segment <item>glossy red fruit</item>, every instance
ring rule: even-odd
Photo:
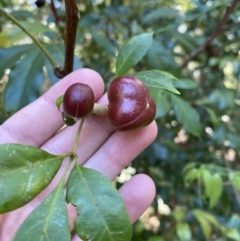
[[[135,77],[131,76],[124,76],[116,78],[112,81],[109,87],[108,92],[109,105],[108,108],[108,116],[112,124],[117,130],[122,131],[127,131],[140,128],[148,125],[154,120],[156,112],[156,106],[154,101],[151,97],[146,87],[140,80]]]
[[[63,98],[63,110],[66,114],[75,119],[79,118],[83,118],[90,114],[92,111],[94,106],[95,100],[93,91],[90,86],[87,85],[82,83],[76,83],[72,85],[66,90],[66,91]]]

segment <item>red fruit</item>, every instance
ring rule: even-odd
[[[72,85],[66,90],[66,91],[63,98],[63,109],[66,114],[75,119],[79,118],[83,118],[90,114],[92,112],[94,105],[95,101],[94,94],[90,86],[87,85],[82,83],[76,83]]]
[[[131,76],[124,76],[116,78],[112,81],[109,87],[108,92],[109,105],[108,108],[108,116],[112,124],[117,130],[122,131],[126,131],[140,128],[148,125],[154,120],[156,112],[156,106],[154,101],[151,97],[146,87],[140,80],[135,77]]]

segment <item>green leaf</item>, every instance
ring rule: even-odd
[[[198,209],[194,209],[196,210],[193,210],[193,214],[200,224],[204,234],[207,239],[210,237],[211,233],[212,227],[211,228],[212,225],[217,228],[220,229],[220,225],[217,219],[211,214],[207,212]]]
[[[175,88],[182,89],[195,89],[199,87],[197,83],[189,79],[177,79],[179,80],[175,81],[172,82]]]
[[[210,201],[209,199],[209,208],[213,208],[215,206],[219,199],[222,193],[223,187],[222,179],[220,175],[218,173],[214,173],[216,174],[213,174],[211,182],[214,187],[212,190],[212,191],[209,197]]]
[[[30,241],[71,241],[70,235],[70,231],[67,211],[65,198],[64,193],[64,183],[62,180],[55,189],[46,198],[27,218],[22,224],[15,235],[13,241],[21,241],[25,240]]]
[[[106,36],[102,35],[101,35],[95,31],[90,31],[90,33],[92,36],[94,42],[101,48],[107,51],[108,53],[113,54],[115,51],[115,47],[111,41]]]
[[[117,58],[116,66],[116,70],[115,77],[117,77],[125,74],[135,65],[141,60],[151,46],[153,37],[153,33],[149,33],[145,33],[135,36],[129,40],[125,43],[123,45],[119,51]]]
[[[110,181],[106,177],[94,170],[83,167],[76,163],[70,175],[67,187],[67,201],[70,202],[77,207],[78,213],[78,217],[75,223],[75,229],[80,238],[84,240],[99,241],[127,241],[131,240],[132,230],[130,221],[124,204],[118,192]]]
[[[225,89],[216,89],[212,91],[208,98],[203,98],[200,103],[203,104],[210,104],[217,108],[217,109],[221,111],[230,109],[234,107],[235,92],[233,90],[224,88]]]
[[[145,23],[151,22],[162,18],[168,18],[166,19],[173,18],[183,18],[183,13],[180,12],[180,11],[170,7],[163,7],[152,11],[144,16],[142,20],[144,24]]]
[[[64,95],[60,96],[59,96],[56,101],[56,105],[59,111],[60,111],[60,107],[63,101]]]
[[[195,210],[194,209],[193,214],[199,223],[206,238],[207,240],[210,237],[212,229],[210,224],[209,226],[209,222],[205,219],[204,211],[203,213],[201,210]]]
[[[6,47],[13,45],[16,42],[26,38],[28,38],[28,37],[18,26],[14,25],[13,26],[6,28],[0,33],[0,42],[4,41],[2,40],[7,40],[6,44],[3,46]],[[37,22],[21,21],[20,23],[33,35],[38,35],[50,30],[49,29],[48,26],[43,24],[39,21]]]
[[[188,33],[180,33],[177,31],[171,30],[173,31],[169,31],[178,41],[183,48],[187,53],[191,53],[192,51],[196,50],[196,49],[201,43],[199,42],[198,44],[199,39],[192,36]]]
[[[190,226],[186,223],[185,223],[179,222],[181,223],[177,223],[176,229],[177,233],[179,239],[184,241],[191,240],[191,235],[192,237]]]
[[[15,46],[8,48],[4,48],[0,49],[0,79],[3,75],[5,70],[8,69],[12,68],[16,63],[24,54],[25,52],[29,52],[32,46],[33,45],[23,45],[19,46]]]
[[[184,179],[186,183],[190,182],[190,183],[199,178],[200,174],[199,170],[194,168],[194,169],[189,170],[184,176]]]
[[[19,62],[11,71],[9,76],[9,80],[6,87],[5,92],[4,101],[5,99],[5,107],[7,111],[15,111],[23,107],[38,98],[40,94],[41,89],[44,79],[42,67],[43,67],[43,56],[40,50],[36,47],[29,52],[25,54],[27,55],[22,59]]]
[[[212,122],[215,127],[217,127],[219,125],[219,121],[217,116],[213,109],[209,108],[205,106],[202,107],[207,111]]]
[[[229,228],[224,231],[224,235],[232,240],[236,241],[240,241],[240,232],[237,230],[233,228]]]
[[[1,195],[0,202],[0,213],[4,213],[15,209],[22,206],[27,203],[40,193],[43,189],[47,187],[59,169],[63,160],[66,156],[56,156],[48,153],[40,149],[31,146],[16,144],[7,144],[3,145],[0,145],[0,151],[1,155],[0,160],[0,191]]]
[[[231,171],[229,174],[229,179],[238,191],[240,191],[240,172],[235,172]]]
[[[156,114],[155,118],[159,118],[165,116],[169,111],[171,107],[170,100],[169,102],[168,93],[167,95],[166,91],[163,91],[160,89],[151,88],[150,90],[150,94],[151,96],[154,100],[156,104]]]
[[[195,162],[191,162],[187,164],[184,168],[182,172],[184,174],[185,174],[189,171],[193,169],[195,169],[196,165],[196,163]]]
[[[211,233],[212,229],[210,224],[209,226],[209,224],[205,219],[200,216],[196,216],[195,214],[195,216],[199,223],[206,238],[206,239],[210,238]]]
[[[209,208],[211,208],[215,206],[219,199],[222,193],[223,187],[222,180],[221,176],[217,173],[216,173],[212,175],[209,170],[205,169],[200,173],[202,173],[203,185],[204,183],[205,191],[205,195],[208,199],[209,197]]]
[[[176,94],[180,94],[181,93],[177,90],[176,90],[171,81],[175,77],[168,73],[163,71],[157,70],[151,70],[147,71],[144,71],[133,74],[138,78],[147,86],[155,88],[165,89]]]
[[[152,236],[146,241],[164,241],[164,240],[161,236],[157,235],[153,236]]]
[[[177,64],[176,63],[175,59],[170,51],[166,49],[164,45],[161,42],[154,39],[150,48],[146,55],[147,62],[148,66],[148,68],[153,69],[169,71],[169,72],[174,73],[179,72],[179,68]]]
[[[175,95],[172,95],[171,93],[171,98],[174,104],[174,108],[177,119],[183,126],[186,130],[188,132],[195,136],[199,137],[200,139],[202,127],[199,119],[199,115],[197,111],[192,107],[191,107],[189,103]]]

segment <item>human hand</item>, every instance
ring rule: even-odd
[[[0,144],[9,143],[18,143],[35,146],[57,155],[71,151],[78,125],[66,128],[58,132],[63,125],[62,117],[55,104],[56,99],[65,92],[68,86],[79,81],[88,84],[93,89],[96,100],[100,103],[107,103],[107,96],[103,95],[104,85],[102,78],[95,71],[88,69],[80,69],[67,76],[56,84],[47,92],[37,100],[24,108],[13,116],[0,126]],[[85,120],[77,150],[77,154],[83,166],[94,169],[102,173],[111,180],[114,180],[124,167],[128,165],[133,159],[155,139],[157,131],[155,122],[144,128],[128,132],[115,132],[109,123],[107,117],[91,115]],[[122,186],[119,191],[126,205],[130,218],[132,222],[136,221],[153,200],[155,193],[155,187],[153,181],[147,176],[143,174],[138,174]],[[57,184],[61,177],[64,167],[62,167],[49,186],[30,202],[24,206],[18,209],[0,216],[0,240],[10,241],[21,224],[33,209],[38,206]],[[73,223],[76,216],[76,209],[72,206],[68,204],[68,211],[70,226],[73,230]],[[75,235],[71,239],[76,241],[80,239]]]

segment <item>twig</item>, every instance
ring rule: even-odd
[[[54,2],[54,0],[51,0],[50,7],[53,15],[55,19],[55,23],[58,24],[60,20],[60,18],[56,9]]]
[[[64,26],[61,25],[61,19],[58,13],[54,3],[54,0],[51,0],[50,4],[50,8],[55,20],[55,23],[59,31],[64,42],[65,42],[65,30]]]
[[[38,39],[29,32],[19,21],[10,14],[5,11],[5,10],[0,7],[0,13],[1,13],[7,18],[10,20],[20,28],[25,34],[29,36],[38,47],[45,55],[47,59],[48,59],[51,64],[54,69],[55,67],[56,69],[57,65],[48,52]]]
[[[199,48],[192,52],[189,56],[184,62],[181,66],[181,69],[184,69],[188,64],[191,60],[192,60],[204,50],[214,39],[217,36],[222,33],[223,27],[229,16],[234,10],[236,7],[239,2],[240,4],[240,0],[234,0],[230,6],[227,9],[225,13],[220,20],[218,25],[217,26],[215,30]]]
[[[73,71],[74,52],[75,42],[76,35],[78,22],[80,18],[78,7],[76,1],[77,0],[65,0],[66,16],[66,31],[65,52],[65,61],[64,66],[65,67],[55,68],[55,75],[60,78],[61,78],[67,75]]]

